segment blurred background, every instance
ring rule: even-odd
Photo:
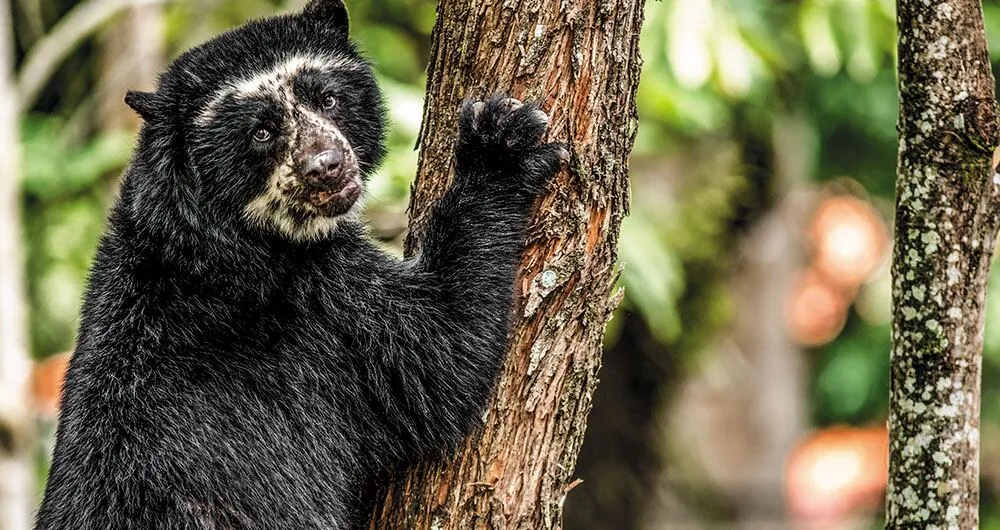
[[[639,95],[640,128],[632,160],[633,211],[623,227],[620,253],[626,297],[608,331],[604,366],[577,472],[582,481],[569,494],[565,505],[567,530],[741,529],[792,528],[855,529],[879,527],[886,478],[889,315],[888,265],[896,152],[893,2],[889,0],[665,0],[648,2],[642,40],[644,68]],[[1,58],[0,145],[0,214],[17,212],[22,238],[7,238],[0,247],[0,279],[23,277],[25,299],[3,293],[7,322],[0,320],[0,335],[17,336],[17,314],[26,314],[30,378],[30,418],[41,434],[33,443],[35,488],[42,488],[56,413],[60,378],[72,345],[86,273],[139,122],[121,101],[126,88],[151,88],[157,72],[179,52],[245,20],[297,7],[279,0],[0,0],[0,39],[12,46],[13,63]],[[413,148],[421,117],[425,67],[435,13],[434,0],[350,1],[353,34],[376,65],[391,107],[390,156],[372,185],[368,210],[378,238],[397,246],[406,225],[405,208],[417,157]],[[983,529],[1000,529],[1000,442],[1000,400],[1000,316],[988,314],[983,388]],[[986,1],[985,12],[993,57],[1000,57],[1000,1]],[[1000,306],[1000,277],[991,283],[989,307]],[[6,472],[0,478],[12,490],[16,475]]]

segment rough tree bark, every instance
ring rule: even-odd
[[[31,366],[28,350],[21,247],[19,167],[20,159],[18,100],[14,83],[14,36],[10,3],[0,0],[0,530],[25,530],[29,527],[34,495],[33,467],[31,463],[31,424],[27,402],[27,387]]]
[[[508,358],[481,430],[467,440],[452,459],[421,465],[391,487],[383,505],[376,507],[371,528],[496,529],[552,529],[561,527],[562,504],[569,489],[597,378],[604,328],[619,297],[611,295],[616,277],[616,246],[620,222],[627,213],[629,155],[637,126],[635,98],[640,67],[638,40],[642,17],[643,0],[525,0],[517,1],[441,0],[434,32],[418,175],[413,190],[408,251],[414,251],[431,205],[444,191],[450,179],[457,107],[469,95],[484,97],[499,89],[521,99],[537,99],[551,116],[549,137],[570,142],[571,168],[559,174],[537,209],[522,262]]]
[[[998,228],[1000,175],[996,175],[991,156],[998,144],[997,110],[980,0],[901,0],[897,3],[899,36],[899,148],[893,276],[893,310],[890,433],[890,479],[887,500],[887,528],[978,528],[980,378],[986,284]]]

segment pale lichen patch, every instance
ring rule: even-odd
[[[961,272],[956,266],[951,266],[946,269],[946,278],[949,286],[957,284],[961,277]]]
[[[937,250],[941,240],[940,235],[935,231],[927,231],[921,235],[921,240],[925,245],[925,254],[933,254]]]
[[[555,271],[550,269],[547,269],[542,272],[540,277],[539,282],[542,288],[546,289],[550,289],[554,288],[556,284],[558,279],[558,275]]]

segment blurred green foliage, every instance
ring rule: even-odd
[[[34,351],[41,355],[70,349],[74,334],[83,286],[82,281],[103,226],[107,190],[102,181],[108,175],[119,171],[128,160],[132,139],[129,133],[117,132],[97,135],[80,145],[70,145],[61,137],[65,122],[57,116],[33,115],[24,120],[22,130],[24,166],[22,176],[29,287],[29,298],[31,305],[31,334]]]

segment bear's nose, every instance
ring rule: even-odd
[[[321,152],[312,156],[307,159],[303,169],[304,176],[311,177],[320,177],[326,174],[335,172],[340,166],[343,160],[343,153],[338,149],[329,149]]]

